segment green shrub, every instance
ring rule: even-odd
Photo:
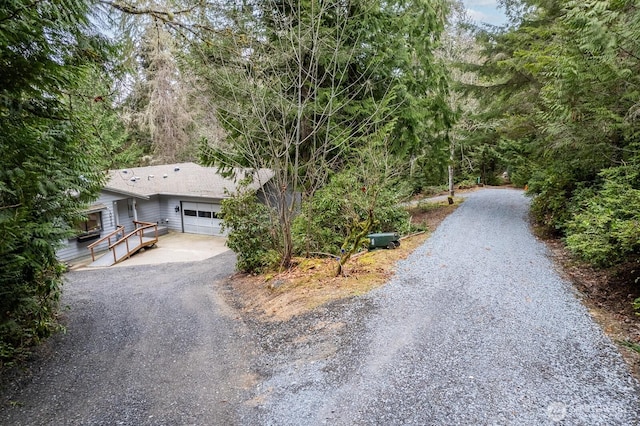
[[[343,205],[345,201],[340,195],[331,193],[331,187],[328,186],[316,192],[314,198],[303,200],[301,214],[296,217],[292,226],[292,231],[295,253],[300,254],[310,252],[323,252],[337,254],[336,249],[341,246],[343,238],[343,229],[349,218],[343,210]]]
[[[534,195],[531,205],[531,212],[533,217],[536,222],[544,226],[549,233],[562,234],[566,223],[571,218],[570,209],[570,201],[575,185],[575,180],[570,176],[560,173],[549,173],[545,171],[538,171],[533,173],[529,185],[529,193]]]
[[[436,202],[424,201],[422,201],[418,203],[417,207],[416,207],[419,212],[431,212],[439,209],[443,206]]]
[[[477,180],[470,179],[466,179],[457,183],[457,185],[456,185],[458,189],[467,189],[476,187],[477,183]]]
[[[600,174],[604,181],[600,188],[583,190],[576,194],[576,208],[572,219],[567,222],[566,231],[566,242],[569,249],[584,259],[597,266],[610,266],[624,261],[631,254],[640,252],[640,189],[638,189],[638,169],[630,167],[617,167],[603,170]]]
[[[355,217],[359,217],[363,221],[367,216],[367,210],[371,200],[367,198],[366,190],[351,173],[346,172],[333,177],[328,185],[316,192],[312,199],[304,201],[301,213],[295,220],[293,225],[294,243],[296,252],[302,254],[308,252],[322,252],[338,255]],[[394,231],[404,235],[410,231],[410,220],[408,212],[398,204],[403,193],[392,188],[383,188],[378,192],[374,210],[374,225],[371,232],[389,232]]]
[[[633,303],[633,307],[636,312],[637,313],[635,314],[640,316],[640,298],[636,298]]]
[[[222,224],[223,230],[229,230],[227,246],[237,254],[237,270],[244,272],[259,272],[271,269],[277,266],[281,260],[279,253],[276,249],[276,242],[278,238],[271,224],[271,218],[269,208],[259,202],[254,191],[246,190],[222,201]]]
[[[26,267],[10,281],[0,280],[3,285],[0,294],[2,314],[0,324],[0,368],[6,365],[11,365],[14,360],[19,360],[28,355],[31,347],[39,343],[45,338],[62,328],[56,321],[56,313],[61,292],[63,266],[55,260],[55,256],[43,256],[38,259],[48,263],[36,268]],[[30,255],[26,251],[23,255]],[[35,255],[32,260],[36,259]]]
[[[531,173],[528,169],[522,168],[515,168],[509,171],[509,179],[512,184],[517,187],[523,188],[528,184],[531,179]]]
[[[448,185],[439,185],[435,186],[429,186],[423,187],[420,193],[421,196],[432,196],[440,194],[440,193],[448,191]]]

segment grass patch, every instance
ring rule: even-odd
[[[636,352],[640,353],[640,344],[635,343],[628,340],[622,340],[617,342],[619,343],[619,344],[632,350]]]
[[[409,214],[422,213],[426,213],[436,211],[450,206],[448,200],[437,201],[439,202],[426,201],[422,201],[417,204],[417,206],[408,208]],[[458,205],[462,203],[464,199],[457,197],[453,197],[453,205]]]

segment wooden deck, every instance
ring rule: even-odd
[[[158,241],[158,225],[154,223],[141,222],[135,221],[136,229],[128,234],[124,235],[124,228],[120,227],[115,231],[92,244],[88,247],[91,251],[93,262],[88,266],[93,267],[108,267],[120,262],[130,257],[136,253],[142,248],[155,245]],[[95,258],[94,249],[97,245],[104,241],[108,242],[110,250],[97,259]],[[119,233],[123,233],[122,237],[118,239]],[[112,245],[111,241],[112,237],[115,241]]]

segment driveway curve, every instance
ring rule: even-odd
[[[244,424],[307,425],[640,425],[640,390],[614,345],[594,322],[569,283],[559,277],[544,245],[532,236],[528,223],[528,200],[520,190],[488,189],[471,193],[461,207],[448,217],[424,245],[400,264],[396,275],[389,284],[366,296],[333,304],[286,325],[254,327],[265,352],[256,366],[264,379],[255,392],[256,408]]]
[[[221,281],[233,271],[234,255],[226,253],[202,262],[124,267],[113,270],[76,271],[69,274],[63,302],[71,307],[67,314],[68,332],[49,341],[31,365],[31,372],[3,391],[0,424],[252,425],[640,425],[640,386],[631,376],[616,348],[591,318],[571,286],[558,276],[544,246],[533,237],[528,226],[528,199],[518,190],[489,189],[471,193],[461,207],[444,221],[429,240],[398,266],[397,275],[385,286],[365,296],[335,302],[286,322],[263,322],[249,313],[242,317],[227,304],[234,301]]]
[[[69,272],[67,276],[62,303],[70,308],[65,312],[67,333],[58,335],[41,347],[28,372],[3,391],[0,409],[0,425],[131,425],[240,424],[236,412],[246,388],[252,384],[247,360],[254,356],[245,328],[221,299],[219,293],[220,280],[234,272],[235,256],[229,252],[201,262],[138,266]]]

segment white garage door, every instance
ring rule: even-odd
[[[221,235],[220,225],[221,221],[218,217],[219,206],[214,204],[204,203],[182,202],[182,212],[183,228],[185,233],[189,233],[213,235]]]

